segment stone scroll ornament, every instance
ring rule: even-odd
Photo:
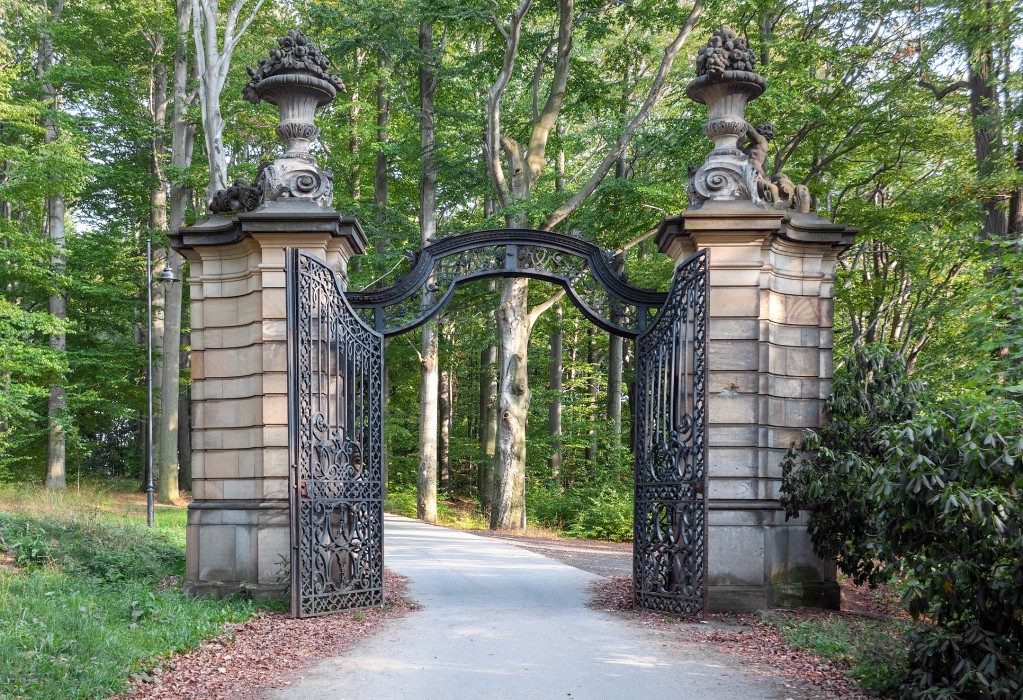
[[[747,200],[777,208],[794,208],[809,212],[813,204],[805,185],[795,186],[783,173],[768,177],[765,171],[765,162],[776,130],[772,124],[751,125],[744,117],[745,104],[760,96],[766,89],[766,80],[755,71],[756,59],[746,39],[727,27],[722,27],[713,34],[697,56],[696,77],[686,88],[687,95],[693,100],[707,105],[708,119],[703,128],[704,134],[716,144],[702,165],[690,172],[688,194],[691,207],[698,208],[708,201]]]
[[[210,213],[221,214],[254,209],[267,201],[291,198],[310,200],[320,205],[329,206],[333,196],[333,174],[320,168],[309,149],[320,133],[313,120],[316,108],[330,103],[345,86],[339,77],[329,72],[330,60],[299,30],[290,30],[287,35],[277,40],[278,47],[270,50],[268,58],[260,60],[256,68],[247,68],[250,80],[243,89],[244,98],[255,105],[264,100],[279,107],[280,120],[275,132],[287,146],[283,156],[261,166],[256,181],[251,185],[239,180],[230,188],[216,192],[209,207]]]

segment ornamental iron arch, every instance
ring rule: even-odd
[[[426,322],[443,308],[459,285],[476,280],[497,277],[529,277],[561,285],[584,316],[606,331],[633,339],[644,330],[665,301],[666,294],[629,285],[613,272],[608,262],[609,254],[590,242],[567,235],[529,229],[499,229],[467,233],[441,239],[415,253],[410,271],[390,287],[380,290],[345,293],[349,302],[367,324],[386,337],[409,331]]]
[[[483,278],[524,276],[561,284],[585,316],[607,331],[637,340],[636,412],[634,416],[635,474],[633,599],[636,607],[682,615],[707,611],[706,435],[708,251],[700,251],[678,266],[668,294],[631,287],[612,273],[603,250],[581,239],[539,231],[506,229],[476,232],[443,239],[420,251],[413,259],[412,271],[391,287],[371,292],[344,292],[336,271],[314,256],[290,248],[287,259],[289,371],[289,426],[292,563],[292,615],[300,618],[383,603],[383,420],[384,338],[414,329],[440,311],[460,283]]]

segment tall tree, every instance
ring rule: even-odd
[[[233,0],[225,18],[220,17],[217,0],[191,0],[192,23],[199,88],[199,100],[210,175],[210,179],[206,192],[207,201],[217,190],[227,188],[227,155],[224,144],[225,121],[222,114],[221,95],[227,79],[231,61],[241,39],[255,18],[265,0],[255,0],[243,20],[242,15],[249,0]],[[221,39],[220,30],[223,21],[223,34]]]
[[[437,190],[435,99],[439,71],[438,54],[434,50],[432,21],[424,20],[419,24],[418,37],[420,60],[418,75],[419,85],[419,120],[421,159],[421,176],[419,193],[421,246],[425,248],[436,240],[437,230],[436,198]],[[439,369],[437,321],[430,321],[423,327],[422,348],[420,355],[421,379],[417,516],[427,522],[436,522],[437,516],[438,429],[439,393]],[[425,303],[432,303],[432,298],[428,298]]]
[[[166,265],[180,281],[169,283],[164,291],[164,329],[162,353],[162,381],[159,441],[159,495],[162,502],[174,502],[179,496],[179,477],[182,441],[179,432],[187,432],[187,410],[182,414],[181,389],[180,385],[183,281],[183,257],[168,245]],[[191,167],[195,129],[187,114],[194,98],[188,89],[190,62],[188,35],[192,21],[193,3],[189,0],[176,0],[176,37],[173,71],[170,164],[174,176],[169,183],[170,193],[169,222],[170,230],[176,230],[184,225],[190,190],[182,175]],[[186,416],[186,425],[181,425],[181,415]]]
[[[66,396],[63,377],[55,377],[49,388],[46,487],[52,489],[66,490]],[[66,250],[65,229],[65,198],[58,181],[46,201],[46,226],[52,246],[51,267],[57,289],[49,296],[49,312],[60,323],[67,319],[67,305],[62,280],[65,273]],[[52,144],[60,138],[57,116],[61,109],[60,98],[55,86],[48,79],[48,73],[54,66],[54,43],[49,30],[44,30],[40,43],[38,58],[39,77],[43,82],[43,93],[51,112],[45,119],[45,144]],[[66,336],[63,326],[59,325],[50,336],[50,345],[55,353],[62,354],[66,347]],[[64,7],[64,0],[47,0],[48,23],[60,23]]]
[[[521,0],[504,22],[494,17],[494,24],[505,42],[501,67],[487,94],[484,156],[488,173],[509,227],[528,227],[528,211],[522,204],[530,201],[536,184],[547,165],[546,152],[548,141],[563,106],[567,87],[575,21],[573,0],[561,0],[558,5],[558,34],[553,41],[555,60],[546,101],[539,107],[539,80],[533,80],[534,105],[527,144],[523,145],[502,130],[502,104],[516,66],[525,18],[533,0]],[[490,525],[498,529],[525,528],[525,481],[526,423],[530,396],[527,371],[529,334],[534,321],[558,299],[548,300],[530,311],[528,307],[528,279],[517,278],[504,281],[497,318],[500,344],[497,441],[495,459],[495,492]],[[659,100],[675,57],[701,14],[702,6],[697,0],[683,25],[667,48],[644,101],[582,186],[544,219],[542,229],[551,230],[566,219],[594,193]]]

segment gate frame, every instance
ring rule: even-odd
[[[636,288],[618,279],[606,264],[607,254],[595,245],[575,238],[547,232],[516,229],[504,229],[451,236],[423,249],[413,257],[412,271],[391,287],[371,292],[344,292],[341,278],[322,260],[293,248],[286,249],[287,324],[288,332],[288,415],[291,557],[291,615],[297,617],[325,614],[334,610],[303,611],[302,528],[301,489],[305,484],[301,478],[301,381],[298,358],[302,348],[298,338],[301,305],[299,264],[303,255],[332,273],[338,295],[338,308],[368,332],[382,339],[409,331],[430,320],[450,301],[457,287],[465,282],[496,277],[528,277],[561,285],[584,316],[606,331],[632,340],[647,336],[663,323],[677,321],[668,317],[679,296],[685,294],[680,325],[686,345],[693,348],[692,406],[700,412],[698,424],[692,427],[691,439],[699,446],[699,480],[671,482],[673,486],[690,489],[701,511],[702,523],[698,530],[699,543],[693,546],[703,556],[699,584],[701,605],[694,611],[691,598],[662,596],[678,604],[657,610],[674,614],[706,613],[709,608],[708,574],[707,443],[707,342],[709,250],[696,252],[675,268],[669,293]],[[638,607],[640,600],[641,545],[655,546],[655,542],[640,543],[639,486],[634,486],[633,511],[633,600]],[[418,296],[420,309],[409,307],[395,325],[387,326],[386,312]],[[386,471],[381,450],[376,456],[381,484],[381,511],[386,488]],[[651,564],[663,579],[670,580],[680,566],[675,558],[668,572],[652,558]],[[383,522],[381,518],[379,563],[381,586],[383,579]],[[667,505],[670,515],[669,531],[679,521],[676,506]],[[589,277],[597,283],[597,297],[582,282]],[[641,419],[634,414],[631,429],[636,440]],[[668,534],[672,542],[684,541],[683,531]],[[634,477],[638,485],[639,462],[634,449]],[[699,270],[684,281],[682,274],[695,265]],[[370,313],[375,329],[357,312]],[[611,296],[610,308],[599,295],[599,291]],[[379,422],[382,439],[384,417],[381,404]],[[381,355],[381,373],[386,374],[385,358]],[[631,316],[622,312],[623,308],[635,307]],[[676,338],[678,328],[669,331],[668,338]],[[488,250],[492,257],[471,254]],[[443,264],[454,255],[454,266]],[[691,299],[694,286],[697,290],[697,301]],[[680,426],[668,425],[674,435]],[[570,258],[578,258],[573,269]],[[677,454],[672,469],[679,465]]]

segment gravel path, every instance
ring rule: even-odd
[[[631,545],[480,532],[478,537],[387,515],[387,562],[415,579],[409,592],[406,578],[387,570],[388,608],[298,621],[273,613],[248,623],[229,626],[225,635],[194,650],[157,663],[135,675],[131,690],[121,698],[233,700],[318,697],[441,698],[494,696],[502,698],[622,698],[660,696],[668,689],[675,698],[862,699],[840,667],[789,646],[760,616],[713,616],[702,622],[681,621],[631,610]],[[843,585],[843,606],[865,616],[895,616],[898,607],[868,591]],[[476,553],[480,546],[503,549],[503,564]],[[515,627],[523,615],[543,618],[543,629]],[[383,676],[395,679],[389,688],[357,686]],[[801,618],[834,614],[820,611],[780,611]],[[430,541],[442,543],[431,553],[422,546]],[[411,596],[427,605],[420,611]]]
[[[737,658],[682,639],[674,628],[641,620],[635,625],[621,616],[589,608],[591,584],[605,579],[511,544],[388,515],[385,536],[388,567],[408,577],[411,595],[423,606],[420,611],[386,625],[381,632],[340,655],[299,672],[291,685],[268,696],[277,700],[386,698],[427,700],[457,698],[634,698],[663,696],[728,700],[780,700],[803,697],[789,692],[784,683],[768,674],[749,673]]]

